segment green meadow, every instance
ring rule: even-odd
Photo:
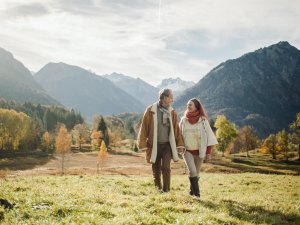
[[[22,177],[18,176],[7,177],[0,179],[0,197],[16,204],[13,209],[6,209],[0,206],[0,224],[206,224],[300,224],[300,176],[250,173],[227,174],[221,173],[202,173],[200,180],[201,198],[197,199],[188,195],[188,178],[184,175],[172,175],[171,193],[161,193],[154,188],[151,176],[93,175],[39,176]]]

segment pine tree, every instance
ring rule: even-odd
[[[109,138],[107,126],[105,122],[103,117],[102,116],[98,124],[97,131],[101,131],[103,135],[103,139],[105,142],[106,146],[109,146],[110,142],[109,143]]]

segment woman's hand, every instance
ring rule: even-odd
[[[211,158],[211,154],[206,154],[205,161],[203,162],[207,163],[210,162]]]

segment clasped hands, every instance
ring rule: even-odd
[[[186,150],[185,147],[177,147],[177,150],[178,154],[183,155],[184,154]]]

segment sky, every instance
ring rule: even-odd
[[[138,77],[155,86],[163,79],[171,77],[197,82],[211,70],[219,64],[229,59],[235,59],[246,53],[283,41],[287,41],[292,45],[300,49],[300,0],[165,0],[36,0],[0,0],[0,46],[10,52],[30,70],[36,72],[49,62],[62,62],[72,65],[76,65],[100,75],[109,74],[115,72],[134,77]]]

